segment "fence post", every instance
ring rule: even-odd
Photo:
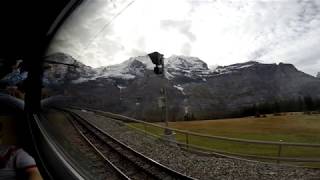
[[[144,123],[143,122],[144,129],[144,133],[147,134],[146,128],[146,124]]]
[[[282,157],[281,156],[282,149],[282,145],[283,144],[279,144],[278,147],[278,158]],[[279,164],[280,163],[280,159],[277,159],[277,164]],[[280,143],[283,141],[281,140],[280,140]]]
[[[189,133],[187,132],[185,133],[186,139],[186,145],[188,149],[189,147]]]

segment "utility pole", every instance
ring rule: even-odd
[[[122,89],[126,88],[125,87],[117,84],[118,83],[114,83],[114,86],[118,87],[116,88],[119,89],[119,105],[123,104],[122,103],[123,98],[122,95]]]
[[[139,110],[142,108],[140,107],[142,98],[141,97],[137,97],[136,100],[136,104],[135,102],[136,108],[136,119],[141,119],[141,112]],[[140,114],[140,118],[139,116]]]

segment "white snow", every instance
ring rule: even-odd
[[[107,77],[105,78],[112,77],[126,79],[133,79],[137,76],[143,76],[144,71],[145,69],[152,70],[153,70],[154,66],[149,57],[147,56],[141,56],[137,57],[131,58],[119,64],[104,67],[98,68],[96,69],[98,73],[97,73],[99,77]],[[133,63],[141,63],[146,67],[132,67]]]
[[[227,66],[219,66],[213,71],[220,74],[226,74],[231,73],[240,69],[248,68],[254,65],[259,64],[259,63],[254,61],[250,61],[248,62],[235,64]]]
[[[183,76],[191,78],[200,78],[204,81],[208,80],[206,78],[210,76],[214,73],[217,75],[231,73],[240,69],[247,68],[257,64],[257,62],[251,61],[244,63],[240,63],[227,66],[218,66],[214,65],[209,68],[205,62],[196,57],[180,56],[174,55],[164,60],[166,71],[166,78],[170,80],[177,76]],[[95,69],[98,71],[98,76],[107,78],[110,77],[120,78],[130,80],[128,79],[133,79],[139,76],[143,76],[145,70],[152,70],[155,66],[151,61],[151,59],[147,56],[141,56],[137,57],[133,57],[127,60],[120,64],[99,68]],[[139,63],[143,63],[142,67]]]
[[[117,88],[121,89],[119,90],[126,88],[126,86],[117,85]]]
[[[184,92],[184,88],[179,84],[172,86],[182,92],[182,94],[186,94]]]
[[[166,76],[165,74],[166,79],[170,80],[174,78],[174,75],[170,73],[166,70],[165,73],[166,71]]]
[[[258,63],[259,62],[250,61],[248,62],[235,64],[227,66],[212,66],[208,68],[207,64],[198,58],[197,57],[179,56],[175,55],[168,58],[164,59],[166,71],[166,78],[170,80],[177,76],[183,76],[191,78],[200,78],[203,82],[208,80],[205,78],[215,75],[220,75],[234,72],[238,70],[250,67]],[[103,67],[97,68],[93,70],[96,72],[94,75],[88,70],[87,77],[80,78],[72,82],[79,83],[91,80],[98,78],[119,78],[127,80],[133,79],[139,76],[143,76],[146,70],[153,70],[155,66],[151,60],[148,56],[140,56],[136,57],[133,57],[119,64]],[[183,92],[183,88],[179,85],[175,85],[175,87]]]
[[[90,80],[92,79],[88,78],[80,77],[80,78],[76,80],[72,80],[72,83],[77,84],[89,81]]]
[[[175,69],[187,70],[191,71],[196,70],[208,70],[208,68],[203,66],[207,66],[206,65],[203,61],[196,57],[180,56],[179,56],[174,55],[166,59],[165,63],[168,68]]]
[[[212,71],[213,71],[220,65],[212,65],[208,67],[210,68],[209,69]]]
[[[197,57],[179,56],[175,55],[166,59],[166,66],[169,72],[174,76],[183,76],[191,78],[206,77],[210,74],[210,70],[207,66],[207,64],[198,58]]]
[[[203,78],[209,76],[212,71],[208,68],[206,63],[196,57],[180,56],[174,55],[170,57],[165,59],[164,59],[166,75],[166,79],[172,79],[176,76],[184,76],[192,78],[195,77],[199,77]],[[151,60],[148,56],[141,56],[137,57],[133,57],[119,64],[98,68],[94,69],[97,71],[98,77],[106,77],[104,78],[112,77],[126,79],[133,79],[139,76],[143,76],[145,70],[153,70],[155,66]],[[143,66],[140,65],[143,64]]]

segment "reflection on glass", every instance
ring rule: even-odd
[[[70,106],[81,108],[76,111],[127,142],[148,138],[147,134],[158,138],[180,143],[186,148],[194,146],[213,149],[220,153],[244,157],[265,156],[272,157],[268,162],[281,162],[283,157],[298,158],[318,158],[320,154],[307,146],[300,149],[294,145],[286,146],[282,142],[303,143],[320,143],[319,128],[320,88],[320,78],[315,76],[319,70],[319,54],[320,6],[319,1],[264,1],[260,0],[250,1],[232,0],[228,1],[156,0],[111,1],[95,0],[84,2],[67,20],[56,35],[47,52],[46,62],[60,62],[60,64],[45,63],[44,90],[47,104],[54,103],[58,106]],[[163,59],[151,60],[150,55],[153,51],[164,55]],[[153,152],[149,145],[141,143],[144,147],[133,145],[141,151]],[[205,175],[195,175],[196,170],[187,173],[203,179]],[[124,122],[118,124],[109,119],[120,119]],[[182,168],[197,169],[184,163]],[[174,129],[169,132],[170,127],[187,130],[187,132]],[[158,123],[154,125],[134,120]],[[168,151],[160,148],[168,158]],[[260,145],[250,140],[263,141]],[[294,165],[311,165],[295,162]],[[178,161],[181,156],[174,154],[178,157],[172,159]],[[207,167],[204,163],[200,163],[199,167]],[[274,141],[270,145],[264,141]],[[100,111],[93,114],[92,109]],[[159,128],[158,124],[167,126]],[[158,148],[162,143],[156,143]]]

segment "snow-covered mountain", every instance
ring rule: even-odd
[[[205,80],[206,77],[210,76],[211,71],[210,70],[205,62],[196,57],[178,56],[172,56],[167,59],[166,58],[167,64],[168,65],[166,65],[169,76],[168,78],[189,78],[194,79]]]
[[[69,55],[65,55],[61,53],[50,55],[48,59],[49,60],[70,64],[74,64],[78,66],[74,72],[69,71],[73,68],[63,65],[54,65],[53,71],[46,71],[45,77],[55,77],[51,80],[58,82],[64,79],[66,75],[73,76],[70,74],[75,73],[72,82],[77,83],[81,83],[85,81],[93,80],[99,78],[113,78],[127,80],[131,80],[139,77],[143,77],[147,71],[152,71],[155,66],[151,61],[148,56],[143,56],[133,57],[119,64],[96,68],[94,69],[84,65],[77,61]],[[165,59],[166,75],[167,79],[171,79],[181,77],[187,77],[193,79],[202,79],[210,75],[212,71],[208,68],[207,64],[198,58],[194,57],[180,56],[172,56]],[[78,79],[74,78],[78,77]]]
[[[120,64],[103,67],[97,68],[96,70],[99,77],[109,78],[109,77],[113,78],[134,79],[134,78],[144,76],[144,73],[148,70],[153,70],[155,66],[151,61],[148,56],[140,56],[138,57],[134,57]],[[206,63],[199,59],[199,58],[183,56],[172,56],[165,59],[165,65],[167,73],[166,76],[169,80],[178,76],[184,76],[192,78],[200,77],[208,75],[210,72]]]
[[[140,56],[138,57],[134,57],[127,60],[120,64],[103,67],[97,68],[95,69],[97,73],[97,77],[104,78],[115,78],[130,79],[134,79],[134,78],[143,76],[146,70],[153,70],[154,65],[152,63],[149,58],[150,57],[144,56]]]
[[[164,80],[160,75],[156,75],[153,71],[154,66],[148,56],[133,57],[122,63],[115,65],[93,69],[78,62],[70,56],[61,54],[50,56],[52,61],[77,64],[77,68],[61,65],[53,65],[49,72],[45,75],[48,81],[61,84],[56,88],[63,89],[63,93],[74,97],[74,103],[97,108],[136,117],[140,119],[159,119],[158,97],[160,89],[165,86],[167,90],[170,103],[169,112],[173,118],[182,119],[186,109],[197,118],[204,119],[238,114],[241,109],[265,102],[274,102],[286,100],[294,100],[295,102],[304,97],[309,96],[315,99],[320,99],[320,79],[304,73],[298,70],[291,64],[265,64],[253,61],[242,63],[233,64],[228,66],[219,66],[214,69],[209,69],[206,63],[196,57],[174,56],[165,59],[166,74],[167,80]]]
[[[127,80],[131,80],[145,76],[146,72],[151,72],[155,66],[148,56],[143,56],[133,57],[119,64],[96,68],[94,69],[79,62],[69,55],[59,53],[48,56],[48,60],[69,64],[75,64],[76,68],[64,65],[52,65],[54,67],[45,72],[45,77],[56,83],[61,82],[66,79],[70,80],[74,83],[81,83],[87,81],[94,80],[98,78],[107,78]],[[165,59],[166,78],[170,80],[178,80],[186,82],[193,81],[206,81],[207,78],[214,76],[238,72],[242,69],[246,69],[257,65],[261,63],[253,61],[242,63],[233,64],[228,66],[218,66],[213,69],[209,69],[207,63],[196,57],[180,56],[174,55]]]

